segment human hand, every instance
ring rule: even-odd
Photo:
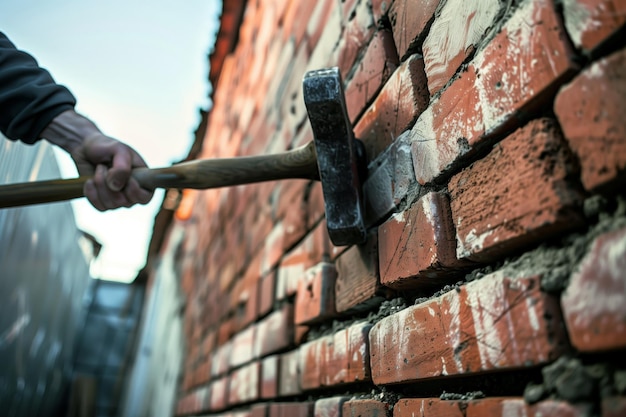
[[[65,111],[55,118],[42,133],[42,137],[66,150],[70,155],[76,164],[79,174],[83,176],[93,176],[84,185],[84,194],[93,206],[101,211],[123,207],[129,207],[135,204],[147,204],[153,196],[153,191],[142,188],[139,184],[131,175],[133,168],[146,167],[145,162],[137,152],[129,146],[117,140],[105,135],[89,120],[73,111]]]

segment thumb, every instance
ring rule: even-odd
[[[116,153],[113,158],[112,166],[108,171],[106,179],[107,185],[110,189],[117,192],[122,190],[125,186],[131,175],[131,156],[129,152],[125,147],[121,147]]]
[[[128,173],[111,167],[108,171],[106,179],[107,186],[112,190],[116,192],[121,191],[124,187],[128,179]]]

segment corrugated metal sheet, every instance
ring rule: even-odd
[[[81,235],[76,225],[70,204],[68,202],[0,210],[0,409],[3,416],[41,416],[52,415],[62,406],[72,369],[75,335],[82,326],[85,313],[83,302],[89,279],[88,265],[78,243]],[[19,182],[60,177],[59,170],[50,145],[44,143],[28,146],[0,138],[0,183]]]

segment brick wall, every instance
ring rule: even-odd
[[[338,66],[344,80],[349,118],[370,159],[367,194],[368,242],[362,246],[334,247],[327,237],[320,183],[295,180],[186,193],[178,220],[187,234],[180,251],[181,284],[188,298],[184,309],[186,356],[175,415],[278,416],[617,416],[626,414],[626,175],[626,3],[619,0],[341,0],[300,1],[260,0],[246,2],[237,44],[225,59],[215,86],[201,157],[208,158],[271,153],[296,147],[313,139],[302,97],[302,77],[307,70]]]

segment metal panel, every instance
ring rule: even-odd
[[[71,375],[74,340],[78,329],[82,327],[84,317],[83,300],[89,280],[88,264],[78,244],[81,235],[76,226],[70,203],[53,204],[0,210],[0,408],[5,416],[53,415],[61,407],[68,388],[68,382]],[[47,143],[28,146],[0,138],[0,183],[56,178],[61,176],[51,148]]]

